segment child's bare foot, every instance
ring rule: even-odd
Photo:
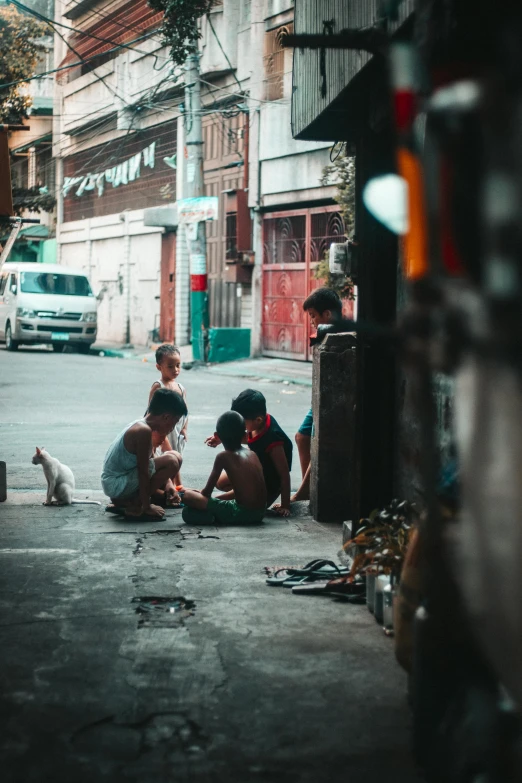
[[[127,508],[124,515],[128,518],[140,518],[142,517],[154,519],[162,519],[165,513],[164,509],[151,503],[148,507],[145,508],[132,506]]]
[[[304,491],[300,489],[294,493],[294,495],[290,497],[290,502],[294,502],[305,501],[310,500],[310,495],[309,490],[307,487]]]
[[[181,498],[180,493],[176,491],[172,494],[167,496],[166,501],[166,508],[179,508],[181,505]]]

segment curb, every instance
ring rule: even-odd
[[[270,382],[297,385],[312,388],[312,379],[294,378],[282,376],[262,374],[257,374],[253,372],[249,371],[244,372],[234,371],[227,372],[227,371],[220,370],[219,366],[214,365],[208,368],[212,372],[219,375],[233,377],[241,377],[256,380],[265,380]]]
[[[145,353],[136,353],[130,350],[117,349],[102,346],[102,347],[91,349],[90,353],[102,357],[128,359],[143,360],[152,353],[149,350]]]
[[[286,376],[261,374],[252,370],[241,371],[238,367],[227,369],[218,363],[208,364],[201,362],[194,362],[183,362],[183,368],[188,371],[204,368],[215,374],[227,377],[240,377],[255,380],[263,380],[274,383],[291,384],[309,388],[312,388],[312,379],[302,378],[295,378]],[[98,348],[91,348],[90,354],[104,357],[126,359],[133,359],[139,361],[148,361],[148,357],[154,356],[154,351],[156,346],[152,346],[145,352],[139,353],[129,350],[101,346]]]

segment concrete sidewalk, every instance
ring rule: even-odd
[[[185,369],[203,369],[217,375],[248,378],[275,382],[301,385],[307,387],[312,387],[312,363],[276,358],[261,357],[231,362],[192,366],[192,351],[191,346],[181,346],[180,350],[182,362]],[[155,356],[156,344],[149,347],[141,346],[128,349],[112,344],[95,343],[91,351],[102,357],[120,358],[148,362],[155,364]]]
[[[105,501],[100,489],[100,469],[107,447],[126,424],[142,415],[156,371],[154,364],[23,349],[16,353],[1,352],[0,455],[8,464],[8,501],[0,505],[0,720],[0,761],[4,783],[275,783],[322,783],[333,778],[358,783],[417,782],[409,751],[410,738],[405,676],[395,661],[392,643],[365,608],[329,597],[295,595],[290,589],[266,586],[264,567],[303,564],[317,558],[336,560],[341,543],[341,526],[313,522],[304,503],[294,508],[288,520],[266,516],[263,525],[204,527],[183,524],[180,511],[171,511],[158,523],[129,522],[106,514],[100,506],[42,507],[46,484],[41,468],[30,463],[37,443],[74,470],[77,498]],[[205,368],[181,374],[190,404],[189,437],[181,475],[186,486],[203,487],[217,454],[204,443],[219,416],[246,384],[244,378],[221,375]],[[309,406],[310,388],[267,382],[263,388],[269,408],[288,433],[294,433]],[[293,459],[292,489],[300,484],[299,460]]]

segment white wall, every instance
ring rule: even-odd
[[[104,290],[104,295],[98,309],[98,342],[122,344],[126,341],[127,313],[129,317],[131,343],[135,345],[146,345],[151,331],[159,325],[160,299],[161,229],[143,226],[143,210],[128,212],[126,220],[121,220],[118,214],[62,224],[60,235],[61,250],[60,261],[63,265],[82,270],[89,276],[95,293]]]

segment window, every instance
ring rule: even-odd
[[[75,296],[93,296],[89,283],[86,277],[79,275],[73,275],[33,272],[21,272],[21,291],[27,293],[64,295]]]
[[[289,23],[265,34],[264,64],[265,82],[265,100],[272,101],[278,100],[284,97],[285,57],[285,50],[282,45],[282,41],[287,34],[293,33],[293,23]]]
[[[237,257],[237,212],[226,214],[226,260],[235,260]]]
[[[10,290],[17,285],[16,275],[15,273],[11,273],[10,277],[9,286],[9,290]]]
[[[3,296],[5,288],[6,288],[6,284],[8,276],[9,275],[5,274],[4,275],[0,277],[0,296]]]

